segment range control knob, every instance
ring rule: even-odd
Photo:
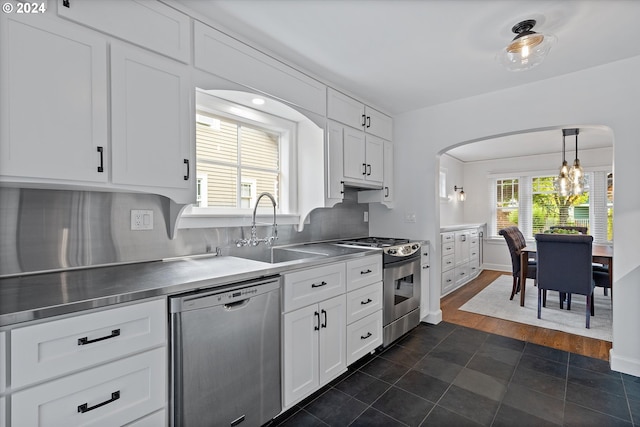
[[[397,249],[391,248],[389,249],[388,250],[388,254],[393,255],[397,254]]]
[[[412,249],[415,250],[419,248],[420,246],[420,245],[416,243],[417,244],[414,244],[412,245]]]

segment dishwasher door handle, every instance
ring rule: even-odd
[[[247,298],[245,299],[233,302],[228,304],[224,304],[224,308],[227,310],[232,310],[239,309],[245,306],[249,303],[250,299],[251,298]]]

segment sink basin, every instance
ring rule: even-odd
[[[236,257],[274,264],[292,261],[324,257],[329,255],[322,253],[296,250],[284,248],[273,248],[270,250],[264,250],[257,252],[253,251],[248,253],[234,254]]]

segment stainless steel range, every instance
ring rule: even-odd
[[[383,346],[387,346],[420,323],[421,273],[421,242],[412,241],[406,239],[367,237],[341,242],[342,244],[380,248],[383,252]]]

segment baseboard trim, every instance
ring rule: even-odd
[[[632,359],[624,357],[618,356],[612,347],[610,351],[610,366],[611,370],[635,376],[640,378],[640,359]]]

